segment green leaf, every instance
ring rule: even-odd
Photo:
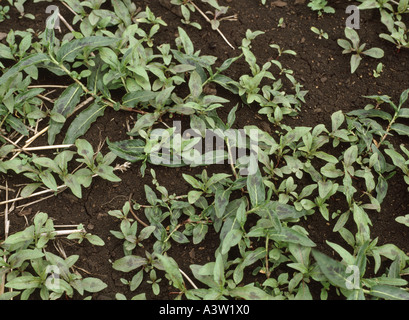
[[[12,245],[26,242],[35,240],[34,239],[34,227],[33,225],[21,231],[19,231],[10,235],[5,241],[4,239],[3,245]]]
[[[145,141],[138,139],[129,139],[131,140],[126,140],[115,142],[110,142],[108,139],[107,141],[110,150],[119,157],[127,161],[134,162],[140,161],[146,158],[146,154],[144,153],[145,145]]]
[[[60,96],[55,102],[53,107],[52,112],[60,114],[66,118],[71,115],[75,108],[78,104],[83,93],[82,89],[79,85],[75,83],[66,88]],[[48,132],[48,142],[50,145],[54,143],[56,135],[60,132],[64,124],[64,123],[57,122],[52,119],[50,121],[50,126]]]
[[[409,126],[402,124],[398,123],[394,123],[393,125],[392,123],[391,129],[400,135],[407,136],[409,136]]]
[[[76,176],[71,174],[67,174],[64,178],[64,182],[67,187],[69,187],[72,192],[76,197],[81,198],[82,198],[82,192],[81,185],[78,180]]]
[[[409,293],[406,291],[400,288],[392,286],[386,285],[377,285],[373,287],[372,287],[369,293],[370,294],[376,297],[383,298],[387,300],[409,300]]]
[[[113,263],[112,267],[116,270],[124,272],[129,272],[138,268],[146,264],[147,262],[146,258],[141,258],[143,257],[132,255],[128,255],[130,256],[125,256],[117,260]]]
[[[239,298],[247,300],[273,300],[278,299],[270,295],[261,289],[257,287],[255,287],[251,285],[246,285],[248,286],[241,287],[237,287],[229,291],[229,292],[232,297]]]
[[[94,152],[92,146],[87,140],[83,139],[77,139],[75,143],[77,150],[78,154],[83,157],[87,166],[92,167],[94,163]]]
[[[331,115],[332,129],[332,131],[334,131],[338,129],[342,124],[345,120],[345,117],[342,111],[343,110],[339,110]]]
[[[191,94],[194,99],[197,99],[202,93],[202,81],[200,76],[198,72],[197,71],[193,71],[190,75],[189,83],[188,83],[190,91]]]
[[[41,183],[32,183],[27,185],[22,189],[21,194],[21,196],[24,198],[29,196],[37,189],[43,184]]]
[[[407,167],[405,158],[399,153],[394,150],[390,149],[385,149],[385,153],[390,156],[394,165],[401,169],[405,174],[408,172],[408,168]]]
[[[216,283],[220,285],[218,286],[223,286],[225,282],[225,268],[222,254],[218,253],[217,253],[216,257],[216,261],[214,265],[213,274],[213,278]]]
[[[360,110],[355,110],[348,113],[349,116],[356,116],[360,118],[360,119],[371,118],[379,118],[389,121],[393,120],[392,119],[392,115],[384,111],[377,109],[371,109],[367,110],[363,109],[358,109]]]
[[[409,214],[408,214],[404,216],[400,216],[395,219],[396,222],[406,225],[408,228],[409,226]]]
[[[114,173],[114,168],[112,167],[101,163],[101,164],[98,165],[95,171],[96,175],[97,174],[104,179],[105,179],[112,182],[118,182],[122,180],[117,176]]]
[[[305,210],[299,210],[301,211],[296,210],[294,206],[292,205],[281,203],[277,201],[274,201],[270,202],[266,209],[274,211],[278,218],[283,221],[286,220],[297,219],[304,216],[308,214],[309,213]]]
[[[382,49],[378,48],[373,48],[366,50],[361,53],[364,54],[373,58],[379,59],[383,57],[384,55],[384,51]]]
[[[344,165],[347,167],[351,166],[356,160],[358,156],[358,149],[357,145],[354,145],[350,147],[344,152]]]
[[[54,172],[57,173],[61,173],[61,169],[59,167],[56,162],[55,162],[51,159],[47,157],[35,157],[34,159],[33,157],[33,162],[38,165],[42,167],[49,168]]]
[[[344,31],[345,35],[352,43],[354,48],[357,49],[359,45],[360,40],[359,37],[358,33],[352,28],[346,27]]]
[[[326,243],[335,250],[348,265],[352,265],[355,264],[355,259],[349,252],[339,245],[330,241],[326,240]]]
[[[275,240],[276,241],[288,242],[298,244],[300,244],[307,247],[316,247],[315,243],[311,240],[305,235],[293,229],[286,227],[282,227],[280,231],[279,232],[275,230],[270,231],[269,234],[270,238]]]
[[[56,192],[58,187],[54,177],[53,176],[49,170],[44,170],[46,171],[42,171],[39,175],[39,177],[44,184],[46,186],[50,189]]]
[[[222,245],[221,254],[223,255],[227,253],[230,249],[231,248],[235,246],[239,243],[243,236],[243,233],[241,229],[233,229],[228,232],[223,240]]]
[[[224,214],[226,208],[229,202],[229,199],[231,192],[229,189],[223,190],[225,189],[220,188],[216,190],[215,197],[215,203],[216,215],[218,218],[222,218]]]
[[[88,234],[85,236],[88,241],[93,245],[98,246],[104,246],[105,244],[105,243],[99,236],[90,234]]]
[[[117,16],[124,22],[125,26],[128,26],[132,24],[132,22],[129,10],[123,2],[124,1],[112,0],[112,5]]]
[[[56,54],[56,60],[60,62],[68,61],[69,62],[73,62],[77,56],[83,49],[87,47],[91,49],[100,47],[104,47],[112,45],[118,41],[118,39],[105,37],[101,36],[90,36],[85,38],[80,39],[76,39],[68,42],[61,46],[61,47]]]
[[[356,71],[359,66],[362,59],[362,57],[357,54],[352,54],[354,55],[351,55],[350,65],[351,69],[351,74],[352,74]]]
[[[204,187],[203,183],[198,181],[197,179],[191,176],[186,174],[182,174],[182,176],[186,182],[187,182],[196,189],[198,189],[202,190]]]
[[[256,207],[265,201],[266,194],[265,193],[265,187],[261,173],[259,169],[258,169],[256,173],[248,175],[247,180],[247,189],[249,193],[250,201],[253,207]]]
[[[188,201],[190,204],[194,204],[199,199],[203,192],[202,191],[192,190],[190,192],[189,190],[188,197]]]
[[[17,277],[9,281],[5,284],[5,287],[12,288],[17,290],[34,289],[40,287],[41,283],[41,279],[39,277],[35,277],[35,276],[30,275],[28,276],[23,276]]]
[[[155,226],[147,226],[141,230],[139,235],[138,238],[140,241],[149,238],[149,236],[153,233],[156,228]]]
[[[351,43],[348,41],[344,39],[338,39],[337,41],[338,45],[344,49],[345,50],[346,50],[350,51],[352,48]]]
[[[31,66],[44,62],[49,62],[49,58],[46,54],[42,53],[36,53],[31,55],[30,55],[22,59],[16,64],[14,65],[3,74],[0,78],[0,87],[8,80],[13,77],[18,73]]]
[[[40,250],[36,248],[37,249],[23,249],[18,251],[10,256],[8,260],[8,263],[12,265],[12,268],[19,268],[24,261],[37,259],[43,257],[44,255]]]
[[[94,103],[89,107],[85,110],[80,113],[72,122],[68,129],[63,144],[73,144],[77,138],[85,134],[98,117],[104,116],[104,111],[106,107],[105,105],[99,105],[98,103]]]
[[[101,291],[107,287],[107,284],[105,283],[101,280],[97,278],[92,277],[88,277],[82,280],[82,282],[83,290],[94,293],[96,292],[100,292]]]
[[[157,92],[143,90],[139,90],[141,91],[132,92],[125,94],[122,100],[123,104],[129,107],[133,108],[139,104],[139,103],[143,103],[148,102],[155,99],[158,94]]]
[[[340,288],[347,289],[347,283],[351,283],[346,274],[346,266],[339,262],[316,250],[313,250],[312,253],[319,267],[322,272],[332,284]]]
[[[336,167],[334,163],[328,163],[320,169],[320,172],[325,176],[332,179],[335,178],[340,177],[344,175],[344,172],[341,170],[336,168]]]
[[[193,229],[193,244],[199,244],[205,237],[208,231],[208,225],[203,223],[198,223]]]
[[[176,262],[173,258],[165,255],[156,254],[157,257],[162,264],[167,275],[172,282],[173,285],[177,288],[183,292],[186,290],[183,279],[182,275]]]
[[[159,117],[159,115],[155,113],[147,113],[140,117],[136,122],[133,128],[129,133],[131,135],[138,135],[139,130],[145,129],[150,127],[153,126],[153,125]]]
[[[9,114],[6,119],[6,123],[19,133],[25,136],[26,136],[30,133],[29,132],[27,128],[21,120]]]
[[[184,49],[187,55],[193,55],[194,53],[194,48],[193,44],[185,30],[180,27],[178,27],[179,36]]]

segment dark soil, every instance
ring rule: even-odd
[[[323,122],[329,129],[331,124],[330,115],[337,110],[349,111],[364,107],[369,101],[362,96],[376,94],[387,94],[397,102],[401,92],[409,86],[408,78],[409,55],[407,51],[397,52],[394,46],[380,39],[377,34],[385,31],[375,10],[361,12],[360,39],[371,47],[382,47],[386,52],[382,61],[385,66],[382,77],[374,78],[371,73],[379,61],[370,58],[364,59],[355,74],[350,74],[348,55],[343,55],[335,40],[344,36],[343,32],[347,15],[344,8],[353,2],[330,1],[337,13],[333,15],[324,15],[321,19],[304,4],[294,4],[295,0],[287,0],[287,5],[282,7],[272,5],[262,6],[259,0],[220,0],[221,5],[229,5],[231,14],[238,13],[238,22],[222,22],[221,29],[232,44],[239,47],[247,29],[265,31],[254,41],[253,50],[260,65],[275,56],[276,52],[267,45],[274,43],[279,44],[282,48],[296,50],[297,56],[282,56],[282,63],[295,72],[295,76],[309,92],[298,116],[285,122],[292,126],[314,126]],[[83,224],[89,232],[99,235],[106,242],[104,247],[95,247],[84,241],[81,245],[66,242],[62,243],[67,255],[77,254],[81,257],[77,265],[91,275],[99,278],[108,284],[108,289],[94,295],[94,299],[113,299],[118,291],[131,298],[134,294],[119,279],[125,275],[112,269],[111,263],[123,255],[122,242],[110,234],[110,230],[118,230],[120,223],[107,214],[109,210],[120,209],[130,196],[138,203],[145,203],[144,184],[152,184],[149,170],[153,166],[148,166],[145,178],[140,175],[140,164],[136,163],[125,173],[119,175],[122,181],[115,184],[99,179],[95,180],[89,189],[83,190],[83,199],[77,199],[67,191],[52,198],[31,206],[31,214],[22,218],[16,209],[11,216],[11,233],[21,230],[37,211],[46,212],[55,220],[55,224]],[[371,218],[374,223],[371,233],[372,238],[379,237],[379,244],[392,243],[409,253],[409,228],[395,222],[395,218],[408,212],[409,202],[407,187],[400,177],[389,180],[389,190],[380,213],[371,211]],[[177,262],[182,270],[190,274],[189,265],[202,264],[214,260],[214,252],[218,245],[217,236],[210,230],[204,241],[198,245],[189,244],[183,245],[173,244],[169,253]],[[129,113],[106,110],[105,116],[97,120],[85,137],[95,148],[107,138],[114,142],[127,138],[126,119],[131,120]],[[205,27],[201,31],[184,25],[195,46],[205,54],[217,56],[221,62],[228,58],[238,55],[205,22],[198,14],[193,16]],[[47,15],[44,10],[51,3],[43,2],[30,5],[27,1],[26,11],[35,15],[37,20],[19,19],[15,11],[11,12],[11,19],[0,24],[0,32],[30,28],[43,30]],[[165,186],[170,192],[178,195],[187,194],[189,187],[182,177],[182,173],[199,174],[203,168],[189,168],[171,169],[163,167],[154,167],[160,184]],[[156,45],[165,42],[173,45],[177,27],[181,25],[179,17],[155,1],[133,1],[140,7],[148,6],[168,24],[155,39]],[[306,226],[313,241],[325,252],[332,255],[325,243],[326,239],[342,242],[332,230],[334,222],[327,222],[318,214],[309,217]],[[257,113],[257,106],[239,108],[236,125],[239,129],[248,124],[255,124],[267,132],[275,131],[273,125]],[[147,299],[171,299],[175,296],[172,288],[163,287],[159,296],[154,296],[145,280],[137,292],[147,292]],[[244,62],[237,62],[228,74],[235,79],[248,70]],[[310,29],[311,25],[324,30],[329,34],[329,40],[320,40]],[[38,81],[42,84],[63,83],[61,78],[54,79],[47,75],[42,75]],[[10,187],[20,183],[12,176],[1,176],[1,185],[5,185],[6,179]],[[228,166],[213,166],[205,168],[210,172],[231,172]],[[60,5],[62,13],[68,21],[72,21],[72,15],[64,6]],[[151,245],[148,240],[137,254],[144,255],[144,250],[149,251]],[[277,27],[280,17],[284,17],[285,27]],[[231,98],[232,107],[238,100],[223,92],[223,96]],[[318,287],[313,297],[319,299]],[[408,142],[394,138],[395,143]],[[228,111],[221,111],[221,116],[227,116]],[[332,207],[336,210],[337,203],[335,198]],[[108,151],[105,145],[101,151]]]

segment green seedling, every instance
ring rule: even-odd
[[[318,16],[322,17],[323,13],[335,13],[335,9],[332,7],[327,5],[328,3],[328,1],[324,0],[310,0],[309,4],[308,2],[308,7],[309,7],[314,11],[318,11]]]
[[[0,6],[0,22],[2,22],[7,19],[10,19],[10,15],[9,17],[8,13],[10,9],[10,7],[8,6]]]
[[[312,25],[311,29],[314,33],[318,35],[319,39],[322,39],[323,38],[327,40],[329,38],[328,34],[324,31],[322,30],[324,29],[319,29],[313,26]]]
[[[383,72],[383,67],[385,66],[381,63],[379,63],[376,68],[376,70],[373,70],[373,76],[376,78],[380,77],[382,72]]]
[[[351,73],[354,73],[357,69],[362,59],[362,54],[376,59],[381,59],[384,55],[384,51],[379,48],[373,48],[365,50],[366,44],[360,44],[359,34],[352,28],[346,27],[344,32],[346,37],[349,40],[341,39],[337,40],[338,45],[344,49],[342,52],[343,54],[347,54],[351,53],[352,54],[350,62]]]
[[[211,19],[211,26],[213,30],[217,30],[219,28],[221,21],[237,21],[237,16],[236,14],[234,15],[223,17],[221,17],[221,16],[226,14],[229,8],[229,7],[224,6],[220,6],[220,8],[215,10],[214,12],[210,11],[207,11],[206,14],[210,15],[214,18]]]
[[[8,0],[10,4],[11,5],[12,5],[17,9],[20,14],[20,18],[24,17],[29,19],[34,20],[35,18],[36,17],[32,14],[28,13],[25,12],[24,5],[27,0]]]
[[[149,280],[146,280],[151,286],[154,294],[157,295],[160,293],[160,288],[158,284],[161,280],[161,279],[157,277],[156,270],[162,270],[163,267],[160,261],[156,256],[145,251],[145,258],[140,256],[132,255],[127,255],[114,261],[112,265],[113,269],[122,272],[127,273],[139,269],[130,281],[121,278],[122,283],[128,285],[131,291],[135,291],[140,285],[144,279],[144,273],[149,274]]]

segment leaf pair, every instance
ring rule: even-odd
[[[345,35],[348,40],[342,39],[337,40],[338,45],[344,49],[342,53],[345,54],[349,53],[353,53],[350,61],[351,73],[355,72],[359,66],[362,59],[361,55],[365,55],[374,58],[379,59],[384,56],[384,51],[379,48],[373,48],[364,50],[366,43],[360,44],[360,39],[358,34],[353,28],[346,27],[344,31]]]

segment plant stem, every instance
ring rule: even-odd
[[[132,205],[131,201],[132,193],[129,198],[129,205],[130,203],[129,209],[134,218],[145,227],[146,227],[150,226],[147,224],[139,218],[136,214],[132,209]]]

